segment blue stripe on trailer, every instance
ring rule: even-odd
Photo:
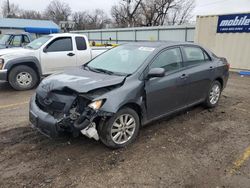
[[[61,31],[57,28],[45,28],[31,27],[28,27],[24,28],[25,32],[33,33],[42,34],[49,34],[54,33],[58,33]]]
[[[245,75],[250,76],[250,71],[240,71],[239,74],[241,75]]]

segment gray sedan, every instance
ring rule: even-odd
[[[222,91],[226,86],[229,74],[229,65],[225,58],[219,58],[209,51],[197,45],[190,43],[168,42],[142,42],[122,45],[106,52],[79,68],[66,71],[60,74],[50,76],[42,81],[30,102],[30,120],[34,127],[46,135],[52,137],[56,137],[63,132],[69,132],[76,136],[83,134],[90,138],[99,139],[107,146],[113,148],[118,148],[126,146],[135,140],[139,132],[140,127],[158,119],[176,112],[198,104],[203,104],[207,107],[212,108],[217,106]]]

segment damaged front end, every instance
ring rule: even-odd
[[[57,137],[62,132],[69,132],[73,134],[73,136],[78,136],[80,132],[88,137],[93,138],[97,140],[99,139],[96,128],[96,124],[102,119],[103,120],[108,117],[114,115],[111,113],[102,111],[98,109],[91,105],[93,103],[93,99],[100,94],[99,91],[93,92],[89,92],[85,94],[80,94],[72,90],[68,89],[47,91],[39,88],[36,93],[31,99],[30,104],[30,121],[34,127],[44,134],[50,137]],[[100,91],[104,93],[104,90]]]

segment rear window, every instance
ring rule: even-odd
[[[202,61],[204,60],[204,56],[202,50],[200,48],[192,47],[184,47],[184,49],[187,59],[187,61]]]
[[[85,39],[82,37],[77,37],[75,38],[76,42],[77,50],[86,50],[87,48]]]
[[[209,60],[210,58],[208,56],[201,48],[197,47],[193,47],[189,46],[190,47],[185,46],[184,48],[183,46],[183,50],[185,54],[186,58],[186,62],[184,62],[185,67],[186,66],[198,64],[203,63]]]

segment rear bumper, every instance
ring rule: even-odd
[[[0,81],[7,81],[7,69],[3,69],[5,70],[0,70]]]
[[[229,70],[223,77],[223,90],[226,88],[229,77]]]

